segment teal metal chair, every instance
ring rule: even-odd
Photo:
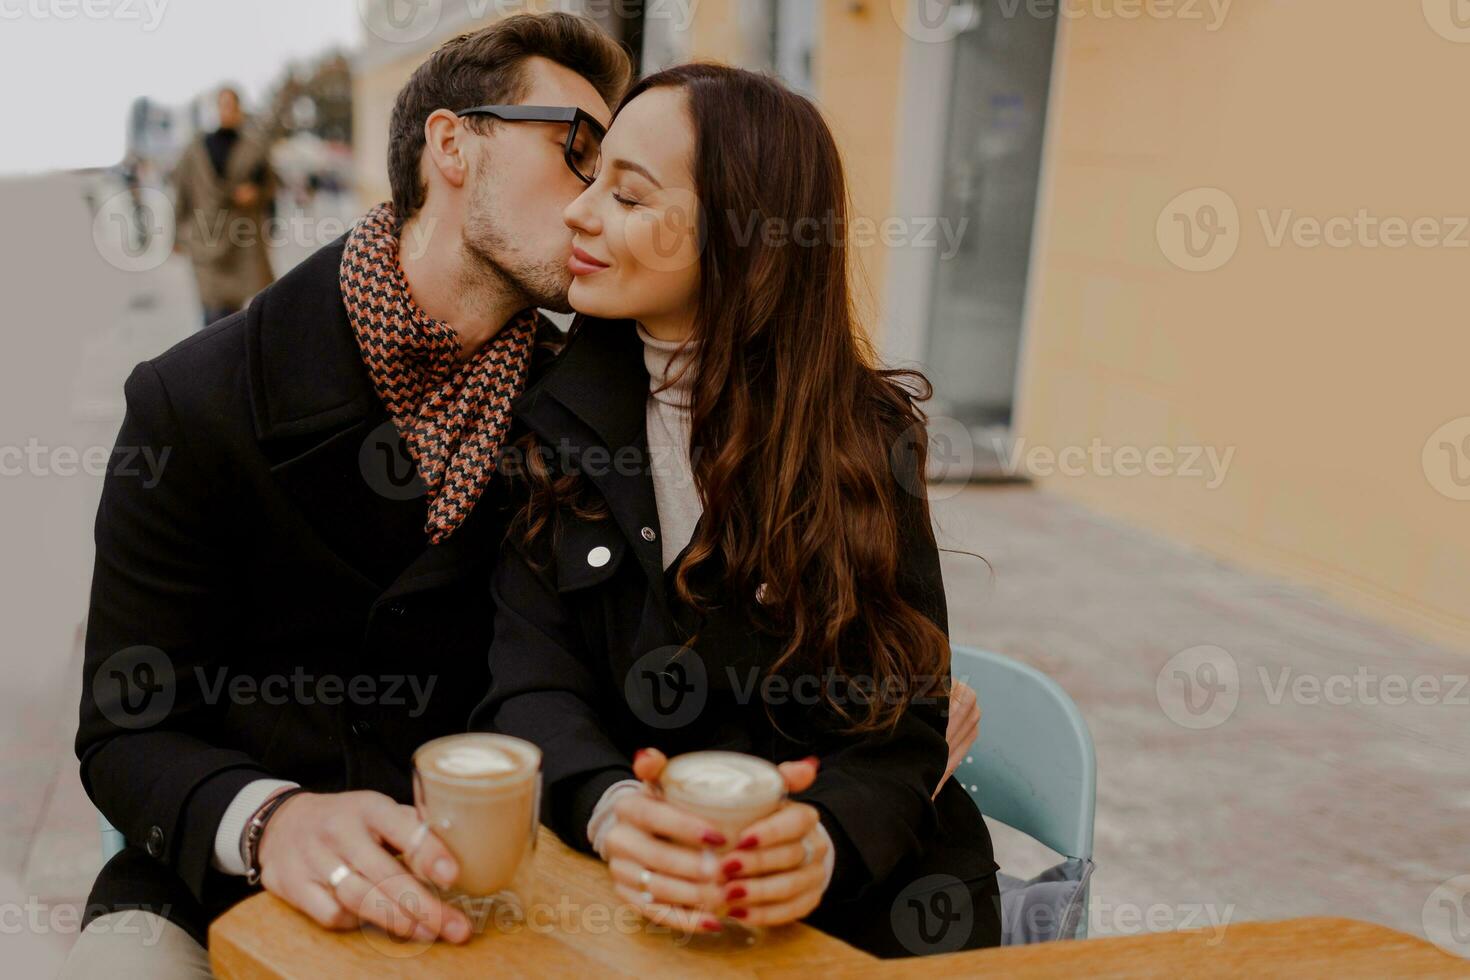
[[[101,850],[104,863],[108,861],[126,846],[126,841],[122,833],[114,828],[104,816],[98,813],[101,833]]]
[[[1027,883],[1002,875],[1003,910],[1020,907],[1006,900],[1007,885],[1017,889],[1047,881],[1075,896],[1071,914],[1081,913],[1074,926],[1069,920],[1061,929],[1059,938],[1086,938],[1087,928],[1087,896],[1092,865],[1096,788],[1096,760],[1091,734],[1075,703],[1055,681],[1034,668],[995,653],[955,645],[952,649],[952,675],[974,687],[981,710],[979,738],[954,774],[985,815],[1032,837],[1069,860]],[[1057,882],[1078,882],[1077,886],[1062,885]]]

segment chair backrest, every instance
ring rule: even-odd
[[[126,841],[123,834],[112,826],[106,818],[99,813],[99,821],[101,833],[101,850],[104,863],[108,861],[126,846]]]
[[[995,653],[957,646],[952,648],[952,675],[974,687],[981,710],[979,736],[969,755],[954,773],[985,815],[1029,835],[1068,858],[1092,858],[1096,773],[1095,754],[1090,732],[1074,702],[1054,680],[1031,667]]]

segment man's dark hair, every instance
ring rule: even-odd
[[[523,99],[529,86],[524,66],[528,57],[542,56],[584,76],[610,106],[617,104],[631,77],[632,67],[625,49],[592,22],[576,15],[557,13],[512,15],[478,31],[461,35],[441,45],[413,74],[396,98],[390,121],[388,167],[394,210],[400,225],[423,206],[427,189],[418,171],[425,142],[424,127],[427,117],[438,109],[458,110],[481,104],[513,104]],[[481,133],[496,121],[485,117],[466,117],[466,124]]]

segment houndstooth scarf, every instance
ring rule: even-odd
[[[468,517],[496,468],[496,457],[511,420],[511,402],[523,391],[541,315],[534,308],[521,311],[467,361],[459,362],[460,339],[449,323],[429,317],[412,299],[399,260],[396,221],[392,205],[387,201],[367,212],[348,236],[339,274],[342,297],[374,390],[387,408],[427,488],[428,513],[425,531],[435,544],[449,537]]]

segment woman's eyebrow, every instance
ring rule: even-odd
[[[647,169],[636,163],[620,159],[615,159],[610,162],[609,166],[614,169],[632,171],[640,174],[650,181],[661,190],[663,185]]]

